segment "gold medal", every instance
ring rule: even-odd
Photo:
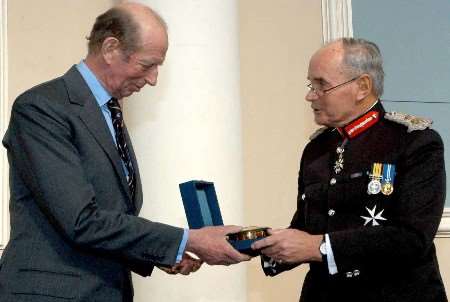
[[[258,239],[263,238],[269,235],[267,230],[270,228],[266,227],[262,227],[250,226],[252,227],[247,227],[236,233],[229,234],[227,235],[229,240],[247,240]]]
[[[382,183],[382,187],[381,190],[382,194],[386,195],[387,196],[392,194],[394,189],[395,168],[395,164],[387,164],[387,163],[383,165],[383,175],[381,183]]]
[[[384,183],[381,188],[381,192],[385,195],[389,195],[392,194],[393,190],[393,185],[390,183]]]

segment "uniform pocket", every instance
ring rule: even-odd
[[[17,274],[19,282],[15,282],[12,288],[12,293],[18,295],[37,295],[64,299],[68,300],[77,298],[81,278],[79,275],[72,273],[66,273],[47,271],[35,269],[20,269]]]
[[[361,204],[361,202],[365,202],[369,195],[367,189],[368,191],[368,185],[369,181],[367,176],[362,177],[350,178],[345,182],[343,191],[345,203],[350,207],[356,204]]]

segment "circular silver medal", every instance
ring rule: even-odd
[[[376,194],[380,193],[381,189],[381,182],[379,180],[375,179],[374,179],[370,181],[368,185],[368,194]]]

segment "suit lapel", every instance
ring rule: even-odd
[[[118,177],[120,178],[122,186],[127,195],[129,200],[131,200],[131,195],[123,169],[121,160],[108,127],[104,119],[104,117],[94,97],[89,88],[74,65],[63,77],[67,85],[70,102],[82,106],[79,112],[79,116],[91,134],[102,148],[111,162]]]

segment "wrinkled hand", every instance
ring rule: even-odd
[[[284,229],[272,230],[268,230],[270,236],[263,239],[259,240],[252,244],[252,249],[257,250],[261,250],[261,253],[272,258],[280,263],[299,263],[315,261],[321,261],[321,255],[319,249],[320,244],[322,239],[322,235],[312,235],[303,231],[292,229]]]
[[[188,275],[192,272],[196,272],[200,268],[203,263],[203,261],[202,260],[193,258],[193,257],[186,253],[184,253],[181,261],[170,268],[160,267],[159,268],[169,274],[177,274]]]
[[[231,246],[227,240],[226,235],[231,233],[235,233],[241,230],[243,227],[235,226],[215,226],[213,227],[204,227],[200,229],[193,229],[189,230],[189,238],[187,243],[186,250],[193,253],[209,265],[229,265],[238,263],[243,261],[247,261],[251,259],[250,256],[240,253]]]

